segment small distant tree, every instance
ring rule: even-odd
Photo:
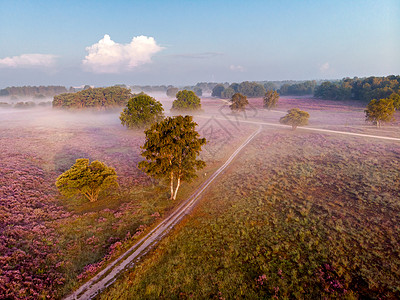
[[[366,121],[373,122],[379,128],[381,127],[381,123],[384,122],[389,122],[393,120],[394,119],[393,115],[395,111],[395,108],[393,99],[387,98],[383,98],[385,99],[372,99],[367,106],[366,111],[365,109],[366,117]]]
[[[308,112],[302,111],[301,110],[297,108],[293,108],[293,109],[288,110],[288,114],[280,118],[280,123],[287,125],[291,125],[292,126],[292,130],[294,130],[299,126],[303,126],[308,124],[309,114]]]
[[[268,90],[265,94],[264,99],[264,108],[266,108],[269,110],[270,110],[275,107],[276,107],[277,103],[279,99],[279,95],[276,91],[272,90]]]
[[[172,98],[175,97],[179,90],[178,88],[174,87],[169,87],[166,92],[166,94],[167,96]]]
[[[239,93],[235,93],[232,97],[231,99],[231,103],[230,107],[233,112],[235,112],[244,111],[246,107],[249,103],[246,96],[243,95]]]
[[[158,178],[166,179],[170,181],[170,190],[171,194],[170,199],[175,200],[182,181],[190,181],[197,176],[195,171],[205,167],[205,162],[196,158],[199,154],[203,145],[206,144],[206,138],[199,138],[199,133],[195,130],[196,124],[193,120],[192,116],[178,116],[174,117],[168,117],[162,121],[152,125],[151,128],[145,131],[146,139],[144,146],[141,148],[145,150],[141,154],[147,160],[139,162],[139,167],[149,175]]]
[[[172,106],[172,110],[180,111],[193,111],[201,109],[201,101],[199,97],[192,91],[186,90],[181,90],[183,91],[179,91],[176,95],[176,100],[174,100]]]
[[[212,90],[212,94],[210,94],[214,97],[221,97],[221,94],[225,89],[224,85],[220,84],[217,84]]]
[[[131,129],[134,128],[141,128],[146,127],[150,125],[163,119],[164,117],[162,104],[160,102],[146,94],[140,94],[129,100],[126,107],[120,115],[121,124]]]
[[[56,181],[56,185],[61,194],[67,197],[71,197],[77,194],[82,194],[91,202],[95,202],[98,198],[99,192],[112,186],[118,186],[116,172],[114,168],[106,166],[105,164],[99,161],[94,161],[89,164],[89,159],[85,159],[77,159],[75,164],[68,170],[59,176]]]

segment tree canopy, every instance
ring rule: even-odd
[[[316,97],[324,99],[339,100],[344,100],[349,99],[369,102],[373,99],[381,99],[390,97],[394,93],[400,95],[400,76],[390,75],[385,77],[375,77],[373,76],[365,78],[345,78],[339,81],[329,81],[323,82],[320,86],[316,87],[314,95]]]
[[[166,95],[169,97],[174,98],[172,97],[176,97],[177,92],[178,94],[179,89],[175,87],[169,87],[166,91]]]
[[[366,121],[369,122],[373,122],[378,127],[380,127],[382,122],[389,122],[393,120],[394,119],[393,115],[395,111],[395,108],[393,99],[387,98],[383,98],[385,99],[378,99],[380,100],[375,99],[371,100],[367,106],[365,111],[366,115]]]
[[[312,81],[307,81],[291,84],[284,84],[280,87],[279,92],[282,95],[299,95],[297,96],[304,95],[312,95],[316,86],[316,81],[314,80]]]
[[[219,97],[220,99],[221,95],[221,94],[225,89],[224,85],[220,84],[217,84],[212,90],[212,94],[210,94],[214,97]]]
[[[71,197],[77,194],[82,194],[91,202],[97,201],[100,191],[112,186],[118,186],[116,172],[114,168],[106,166],[104,163],[96,160],[89,164],[89,159],[80,158],[76,160],[76,163],[68,170],[59,176],[56,181],[56,185],[62,195],[67,197]]]
[[[133,96],[130,90],[117,86],[105,88],[91,88],[74,93],[67,93],[58,95],[54,97],[53,102],[53,107],[68,108],[75,108],[79,109],[84,108],[108,108],[125,106],[130,98]]]
[[[176,94],[176,100],[173,101],[172,106],[172,110],[191,111],[197,110],[201,109],[201,103],[200,99],[193,91],[184,90],[180,91]]]
[[[216,85],[213,90],[212,95],[216,97],[220,97],[224,99],[228,99],[232,97],[235,93],[239,93],[247,97],[252,98],[259,97],[263,97],[266,91],[263,85],[255,82],[246,81],[239,84],[237,83],[233,83],[226,87],[221,84]]]
[[[178,190],[182,181],[190,181],[196,177],[196,170],[202,169],[205,165],[204,161],[196,159],[200,152],[203,145],[206,144],[206,138],[199,138],[199,133],[195,130],[196,124],[193,120],[192,116],[178,116],[174,117],[168,117],[162,121],[154,124],[149,129],[145,131],[146,139],[144,146],[141,148],[145,150],[141,154],[146,160],[139,162],[139,167],[152,177],[165,179],[170,181],[171,199],[176,199]]]
[[[292,130],[294,130],[299,126],[303,126],[308,124],[309,114],[308,112],[302,111],[301,110],[297,108],[293,108],[293,109],[288,110],[288,114],[280,118],[280,123],[287,125],[291,125],[292,126]]]
[[[268,90],[265,94],[263,101],[264,103],[264,108],[266,108],[269,110],[270,110],[276,106],[279,99],[279,95],[276,91],[272,90]]]
[[[232,97],[231,99],[231,103],[230,107],[233,112],[235,112],[244,111],[249,102],[248,103],[247,97],[239,93],[235,93]]]
[[[134,128],[143,128],[148,126],[163,119],[164,117],[162,104],[160,102],[146,94],[140,94],[130,99],[127,104],[120,116],[121,124],[131,129]]]

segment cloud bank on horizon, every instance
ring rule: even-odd
[[[153,37],[148,37],[141,35],[142,36],[133,37],[131,42],[128,44],[121,44],[114,42],[108,34],[105,34],[103,38],[99,42],[85,48],[88,53],[82,63],[84,70],[95,73],[117,73],[129,71],[143,64],[150,63],[153,55],[165,48],[158,45]]]
[[[51,67],[55,65],[55,60],[57,56],[49,54],[22,54],[22,55],[3,58],[4,59],[0,59],[0,68],[26,68],[47,67]]]

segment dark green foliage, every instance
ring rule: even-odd
[[[235,93],[232,97],[231,99],[231,103],[230,107],[233,112],[237,112],[244,111],[249,102],[248,103],[247,97],[239,93]]]
[[[120,116],[121,124],[131,129],[134,128],[142,128],[147,127],[152,124],[156,122],[161,121],[164,117],[163,112],[164,110],[161,103],[152,97],[145,94],[142,94],[132,98],[128,101],[127,106],[123,111]]]
[[[172,98],[175,97],[176,97],[177,92],[178,94],[179,89],[175,87],[169,87],[166,92],[166,94],[167,96]]]
[[[350,99],[363,101],[367,102],[373,99],[381,99],[390,97],[393,93],[400,94],[400,76],[391,75],[384,77],[374,77],[374,76],[366,78],[345,78],[338,82],[325,82],[316,88],[314,96],[319,98],[326,99],[339,100]]]
[[[162,121],[152,125],[151,128],[145,131],[146,137],[146,141],[143,147],[144,151],[141,153],[147,160],[139,162],[139,168],[143,170],[152,177],[165,179],[170,181],[171,199],[175,199],[182,180],[188,182],[197,177],[196,171],[205,167],[205,162],[201,160],[196,159],[200,152],[202,147],[206,142],[206,138],[200,138],[198,133],[195,129],[196,125],[192,116],[177,116],[175,117],[168,117]]]
[[[280,123],[287,125],[291,125],[292,126],[292,130],[294,130],[299,126],[303,126],[308,124],[309,114],[308,112],[302,111],[301,110],[297,108],[293,108],[293,109],[288,110],[288,114],[280,118]]]
[[[305,82],[290,84],[284,84],[280,87],[279,92],[279,94],[284,95],[310,95],[314,93],[314,90],[316,85],[316,81],[305,81]]]
[[[54,97],[53,103],[53,107],[68,108],[74,108],[78,109],[85,108],[109,108],[125,106],[130,98],[133,96],[129,90],[118,86],[112,86],[114,87],[102,88],[90,88],[74,93],[68,93],[59,95]]]
[[[94,161],[89,164],[89,159],[77,159],[75,164],[68,170],[59,176],[56,181],[56,185],[62,195],[67,197],[71,197],[77,194],[82,194],[91,202],[96,201],[100,192],[100,191],[112,186],[118,186],[116,172],[114,168],[108,167],[103,163],[99,161]]]
[[[201,108],[201,104],[200,99],[193,91],[183,90],[179,91],[176,95],[176,100],[174,100],[172,106],[172,110],[177,111],[191,111],[200,110]]]
[[[195,86],[193,89],[194,93],[198,96],[200,97],[200,95],[201,97],[203,92],[201,88]]]
[[[381,122],[389,122],[393,120],[394,119],[393,115],[395,111],[394,101],[393,100],[389,98],[384,98],[386,99],[380,99],[378,100],[374,99],[369,102],[365,111],[366,115],[366,121],[369,122],[373,122],[378,128],[381,126]]]
[[[270,90],[269,90],[265,93],[264,100],[264,108],[266,108],[269,110],[275,107],[276,107],[277,103],[279,99],[279,95],[276,91]]]
[[[225,89],[224,85],[220,84],[217,84],[212,90],[212,94],[210,94],[214,97],[218,97],[221,98],[221,94]]]
[[[228,87],[226,88],[221,84],[216,85],[213,90],[212,96],[219,97],[224,99],[228,99],[232,97],[234,93],[239,93],[245,96],[250,98],[263,97],[266,91],[263,85],[255,82],[246,81],[239,84],[237,83],[233,83]]]

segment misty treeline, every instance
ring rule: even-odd
[[[0,90],[0,96],[21,97],[28,97],[39,98],[52,97],[59,94],[68,92],[65,86],[27,86],[17,87],[11,86],[13,87],[7,87]]]
[[[92,88],[81,91],[74,93],[66,93],[55,96],[53,100],[53,107],[68,108],[109,108],[125,106],[129,99],[133,97],[133,95],[130,90],[119,86],[112,86],[114,87],[102,88]]]
[[[391,75],[384,77],[376,77],[372,76],[367,78],[362,78],[354,77],[353,79],[349,78],[345,78],[339,81],[326,81],[316,87],[314,95],[316,98],[335,100],[358,100],[367,102],[373,99],[378,99],[389,98],[393,93],[400,94],[400,76]]]

